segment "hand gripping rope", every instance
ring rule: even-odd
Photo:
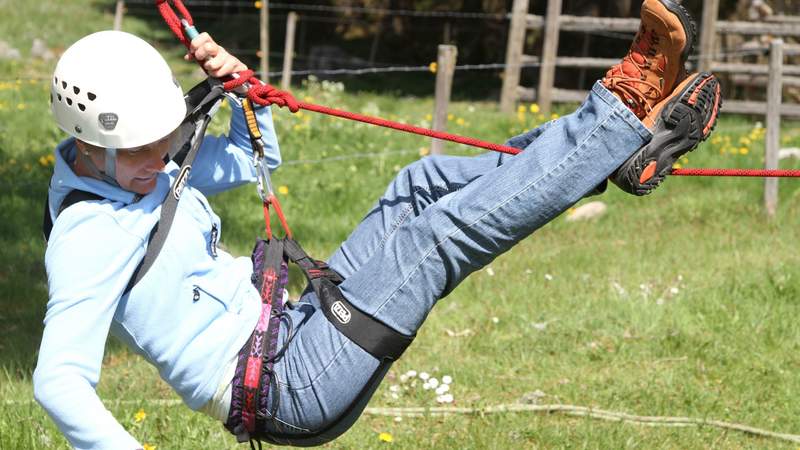
[[[287,108],[294,113],[302,109],[406,132],[513,155],[521,152],[519,148],[496,144],[476,139],[395,122],[296,100],[291,94],[264,83],[255,77],[253,70],[246,70],[224,81],[224,88],[229,91],[244,88],[248,90],[246,94],[250,102],[263,106],[274,105]],[[184,18],[179,18],[171,8],[168,0],[156,0],[156,4],[162,16],[173,32],[184,45],[190,46],[191,33],[196,33],[191,16],[181,0],[173,0],[175,6]],[[671,174],[675,176],[784,177],[800,177],[800,170],[721,169],[674,169]],[[279,209],[277,202],[273,202],[277,209]]]

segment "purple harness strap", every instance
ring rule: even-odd
[[[280,239],[273,239],[269,242],[259,239],[252,254],[253,268],[252,283],[261,292],[262,308],[258,323],[251,337],[239,352],[238,361],[232,384],[232,397],[229,415],[225,426],[232,434],[236,435],[239,442],[246,442],[252,438],[257,438],[264,428],[265,419],[274,417],[274,411],[270,412],[268,402],[271,380],[274,376],[272,369],[277,351],[277,343],[281,318],[284,308],[283,297],[288,279],[288,265],[284,259],[283,244]]]

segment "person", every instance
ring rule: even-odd
[[[78,41],[64,53],[54,73],[52,109],[59,126],[72,136],[55,148],[56,164],[49,191],[49,213],[55,222],[45,256],[50,296],[34,382],[34,395],[76,449],[134,449],[142,447],[106,410],[94,390],[98,381],[107,334],[112,333],[152,364],[189,407],[219,419],[240,437],[305,447],[336,439],[356,421],[392,363],[377,358],[339,331],[321,311],[320,298],[308,288],[297,301],[287,303],[278,328],[278,352],[258,410],[259,430],[243,434],[235,393],[243,371],[240,355],[258,324],[261,296],[251,282],[253,267],[249,258],[236,258],[216,246],[223,228],[205,197],[255,180],[251,146],[236,104],[228,136],[206,137],[180,201],[171,232],[150,271],[128,292],[126,287],[147,249],[149,233],[159,218],[160,206],[179,170],[177,164],[165,161],[173,133],[185,114],[181,93],[164,60],[145,42],[122,32],[101,32]],[[626,57],[595,84],[585,102],[574,112],[508,141],[523,152],[515,156],[485,154],[473,157],[434,156],[424,158],[402,169],[349,237],[326,262],[343,278],[338,290],[354,308],[404,336],[414,336],[434,306],[471,273],[480,269],[610,179],[627,192],[647,193],[664,181],[674,161],[711,134],[720,104],[719,86],[713,74],[687,74],[685,63],[696,36],[690,16],[672,0],[644,0],[641,27]],[[210,76],[222,77],[246,68],[204,33],[192,41],[187,59],[200,60]],[[268,107],[257,111],[272,170],[280,164],[280,153]],[[91,191],[103,199],[82,201],[58,213],[60,202],[73,190]]]

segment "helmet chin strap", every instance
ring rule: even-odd
[[[78,150],[77,152],[77,157],[81,159],[84,165],[94,177],[106,182],[114,186],[121,187],[116,179],[115,167],[116,165],[116,149],[108,148],[105,151],[105,172],[101,172],[94,163],[92,159],[82,151]]]
[[[116,180],[116,148],[105,148],[105,174],[111,178]]]

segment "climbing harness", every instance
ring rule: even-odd
[[[265,158],[265,148],[255,112],[256,105],[263,107],[274,103],[297,111],[299,104],[291,95],[277,90],[255,78],[253,72],[249,70],[222,80],[222,89],[242,95],[241,104],[253,151],[253,163],[257,178],[257,191],[263,205],[266,239],[257,242],[252,258],[254,263],[253,282],[261,294],[262,308],[258,323],[250,338],[240,352],[232,387],[232,398],[230,414],[225,426],[241,442],[249,441],[252,449],[255,441],[260,448],[262,441],[277,443],[292,442],[321,443],[327,440],[323,435],[325,431],[303,435],[266,432],[266,420],[272,420],[277,431],[281,429],[276,415],[280,402],[280,385],[272,365],[279,359],[294,337],[290,317],[284,314],[283,298],[288,280],[288,261],[297,264],[304,274],[319,300],[323,314],[333,326],[351,341],[369,353],[381,362],[381,367],[386,367],[399,358],[415,337],[404,335],[358,309],[345,298],[337,286],[345,280],[324,262],[311,258],[294,239],[278,199],[274,192]],[[179,19],[166,0],[156,0],[159,10],[176,35],[188,48],[192,39],[198,35],[190,15],[180,0],[173,2],[183,17]],[[281,349],[277,349],[280,320],[287,319],[286,339]],[[275,212],[285,236],[276,237],[270,218],[272,208]],[[267,404],[270,392],[274,393],[271,406]],[[347,418],[341,417],[330,426]]]

